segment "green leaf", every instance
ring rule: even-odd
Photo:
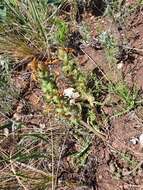
[[[53,4],[57,6],[61,3],[61,0],[48,0],[47,3],[49,4]]]
[[[3,22],[5,20],[6,16],[6,7],[2,5],[0,5],[0,22]]]
[[[67,38],[68,30],[68,26],[63,20],[56,18],[55,20],[55,24],[57,27],[57,32],[55,33],[56,37],[56,39],[57,39],[59,43],[63,45],[65,42]]]

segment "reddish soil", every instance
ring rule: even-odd
[[[73,135],[72,130],[67,134],[62,131],[63,134],[57,137],[57,147],[63,146],[63,149],[58,174],[58,190],[134,190],[143,189],[143,164],[142,160],[143,154],[143,148],[138,144],[133,144],[131,140],[134,138],[138,138],[143,132],[143,107],[138,107],[138,108],[120,117],[112,117],[112,109],[110,114],[108,109],[106,111],[109,115],[109,123],[103,128],[107,135],[107,138],[103,141],[97,137],[91,137],[91,146],[86,159],[86,164],[79,168],[74,163],[74,158],[69,155],[74,154],[80,147],[75,135]],[[133,54],[134,59],[133,62],[126,60],[122,69],[120,70],[114,68],[115,73],[113,73],[113,69],[107,63],[105,56],[105,52],[102,50],[97,50],[89,45],[83,47],[83,51],[84,55],[78,56],[81,69],[85,72],[92,72],[97,67],[98,67],[106,81],[106,77],[110,80],[115,82],[120,81],[122,74],[124,74],[125,78],[129,85],[135,84],[143,90],[143,14],[143,10],[140,10],[131,17],[127,27],[127,31],[129,36],[129,40],[132,48],[136,50]],[[24,77],[25,72],[18,75],[14,75],[13,79],[17,88],[20,89],[21,96],[20,101],[16,101],[14,106],[15,110],[10,119],[20,121],[28,127],[26,128],[31,128],[35,126],[41,130],[53,125],[58,130],[57,134],[62,132],[58,129],[64,127],[64,123],[57,124],[54,118],[53,122],[54,115],[43,115],[43,110],[46,110],[45,101],[42,93],[36,84]],[[98,23],[93,15],[90,14],[85,16],[85,22],[87,19],[94,37],[96,36],[95,30]],[[113,24],[107,20],[97,21],[107,29]],[[1,146],[6,152],[11,141],[9,138],[8,141],[3,141]],[[114,25],[113,32],[117,38],[120,37]],[[4,117],[0,117],[0,123],[4,122]],[[85,130],[84,138],[87,134],[87,131]],[[13,141],[12,145],[16,142]],[[107,76],[104,76],[105,72]]]

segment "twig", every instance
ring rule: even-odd
[[[25,163],[21,163],[17,161],[13,164],[17,166],[18,165],[22,166],[23,167],[33,171],[33,172],[38,173],[47,177],[51,177],[49,176],[51,175],[43,171],[28,165],[24,164]]]
[[[100,138],[104,141],[106,141],[106,134],[103,133],[98,130],[97,130],[83,121],[80,121],[81,125],[82,125],[94,133]]]
[[[130,175],[138,169],[143,163],[143,161],[140,161],[132,170],[124,173],[123,175],[126,176]]]
[[[18,177],[14,168],[12,160],[10,159],[11,170],[16,178],[18,182],[20,185],[21,186],[22,186],[24,190],[28,190],[27,187],[24,186],[19,177],[19,175]]]
[[[54,145],[53,136],[53,132],[51,129],[51,144],[52,158],[52,190],[54,190]]]
[[[62,157],[62,155],[64,148],[67,138],[67,137],[69,133],[69,128],[66,133],[64,141],[62,145],[59,157],[57,167],[55,178],[55,187],[57,185],[58,179],[58,175],[60,166],[60,162]]]

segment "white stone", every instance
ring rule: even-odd
[[[72,87],[65,89],[63,95],[64,93],[64,96],[71,98],[72,98],[72,97],[74,93],[74,88],[70,88]]]
[[[75,103],[75,99],[72,99],[69,101],[70,105],[76,104]]]
[[[8,128],[4,128],[4,134],[7,138],[9,134],[9,132]]]
[[[133,138],[129,141],[134,145],[138,143],[138,139],[137,138]]]
[[[13,116],[13,117],[16,121],[20,121],[21,117],[21,115],[17,113],[16,112]]]
[[[75,92],[75,89],[70,87],[70,88],[65,89],[63,94],[65,94],[63,95],[71,99],[76,99],[80,96],[78,92]]]
[[[143,132],[139,137],[139,142],[142,147],[143,145]]]
[[[121,63],[117,64],[117,69],[120,69],[118,70],[122,69],[123,65],[122,61]]]

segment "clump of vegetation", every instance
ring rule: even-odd
[[[50,5],[50,1],[48,5],[46,1],[30,1],[32,0],[19,2],[20,1],[9,1],[5,0],[3,3],[4,9],[2,13],[4,18],[0,28],[0,45],[1,51],[8,54],[12,56],[17,60],[19,60],[31,58],[31,59],[35,57],[41,59],[39,58],[41,54],[47,55],[47,59],[51,59],[50,49],[51,43],[55,43],[56,39],[57,39],[60,44],[64,43],[68,30],[67,26],[65,22],[57,18],[55,14],[51,14],[58,11],[58,7]],[[52,36],[56,36],[55,40]]]
[[[110,93],[114,93],[115,94],[119,97],[121,102],[120,103],[122,110],[122,111],[114,114],[117,116],[119,116],[124,114],[135,108],[138,104],[137,98],[138,100],[139,96],[138,98],[139,94],[139,90],[136,89],[136,87],[134,87],[131,89],[124,83],[122,82],[120,82],[114,85],[111,85],[109,88]]]
[[[11,76],[12,66],[9,59],[7,57],[1,56],[0,59],[0,74],[1,72],[0,77],[0,111],[5,114],[8,113],[10,113],[12,111],[13,101],[15,98],[15,101],[18,95],[18,90],[15,90],[14,85],[10,80]]]
[[[111,63],[109,64],[113,64],[117,62],[116,57],[116,55],[118,51],[117,43],[113,36],[109,34],[109,33],[105,31],[106,32],[102,32],[99,36],[99,40],[104,47],[105,48],[105,52],[107,57],[107,60]]]
[[[90,91],[87,87],[87,76],[80,71],[77,65],[74,60],[71,56],[67,54],[67,52],[61,49],[58,54],[59,59],[63,62],[62,67],[62,73],[69,81],[70,79],[70,85],[69,89],[71,88],[75,91],[76,97],[69,97],[64,94],[64,93],[68,88],[63,89],[63,91],[61,95],[59,92],[55,77],[57,76],[51,76],[47,74],[49,73],[45,73],[45,75],[40,75],[41,77],[42,84],[42,88],[45,93],[47,99],[49,103],[54,103],[56,112],[66,117],[69,117],[71,122],[75,122],[79,123],[85,116],[85,120],[90,122],[90,114],[89,113],[92,112],[95,104],[95,100],[94,97]],[[89,110],[88,114],[83,116],[82,113],[84,108],[83,107],[86,103]],[[74,92],[70,92],[73,93],[74,95]]]

